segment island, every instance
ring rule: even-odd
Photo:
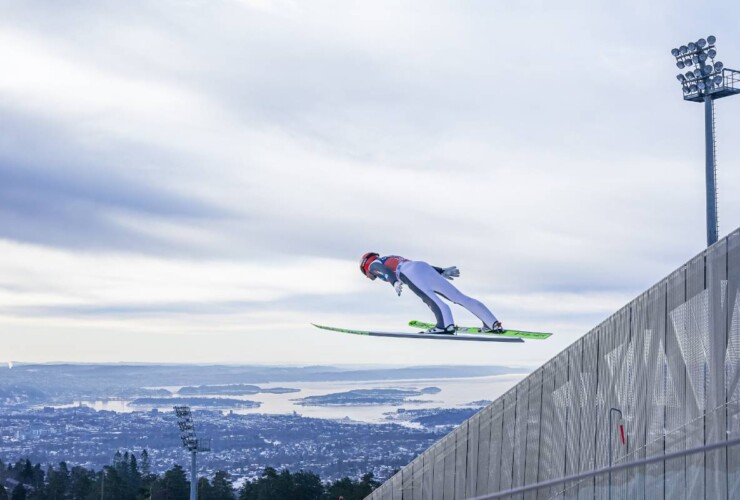
[[[212,385],[190,386],[182,387],[178,392],[179,395],[187,396],[192,395],[252,395],[262,393],[280,394],[300,392],[300,389],[283,387],[263,388],[255,385],[245,384],[228,384],[226,385]]]
[[[487,406],[493,402],[490,400],[484,399],[482,400],[478,400],[470,402],[464,405],[464,406],[475,407],[482,407]]]
[[[432,386],[428,387],[426,387],[419,390],[422,394],[437,394],[441,392],[441,388]]]
[[[145,398],[138,398],[133,400],[128,403],[129,406],[156,407],[169,406],[189,406],[199,408],[219,408],[240,409],[259,408],[261,403],[254,401],[229,398],[204,398],[194,397],[182,398],[178,397],[166,398],[147,397]]]
[[[386,421],[397,423],[404,423],[413,424],[419,427],[429,429],[443,429],[450,430],[479,411],[479,408],[438,408],[416,409],[405,409],[401,408],[393,412],[384,413]]]
[[[408,399],[409,398],[431,393],[432,392],[423,392],[417,389],[404,389],[378,388],[376,389],[357,389],[344,392],[313,396],[293,400],[299,405],[304,406],[362,406],[385,405],[415,404],[426,403],[427,401]],[[438,388],[426,388],[427,391],[435,389],[439,392]]]

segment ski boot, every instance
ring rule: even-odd
[[[483,333],[490,333],[499,334],[503,333],[504,330],[502,326],[501,322],[497,321],[489,328],[489,327],[484,325],[484,327],[482,330]]]
[[[454,325],[450,325],[444,328],[434,327],[424,331],[419,333],[426,334],[441,334],[454,335],[456,330]]]

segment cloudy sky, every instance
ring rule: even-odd
[[[624,1],[419,1],[397,2],[229,0],[137,1],[120,2],[0,1],[0,360],[276,363],[477,363],[540,365],[705,246],[702,106],[682,101],[670,48],[715,33],[721,61],[740,67],[739,10],[735,2]],[[311,322],[354,328],[398,330],[410,319],[432,319],[427,307],[407,290],[399,299],[390,286],[364,279],[358,271],[358,257],[370,250],[461,268],[460,289],[487,302],[506,326],[557,332],[549,342],[507,346],[347,337],[312,329]],[[723,99],[717,105],[720,233],[725,234],[740,224],[740,100]],[[469,313],[455,309],[459,323],[475,323]]]

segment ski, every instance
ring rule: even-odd
[[[311,324],[319,329],[348,334],[366,336],[385,337],[400,338],[423,339],[442,340],[465,341],[502,342],[523,342],[523,338],[500,336],[492,336],[484,334],[467,333],[441,334],[411,333],[407,332],[381,332],[358,330],[339,328],[315,324]]]
[[[456,332],[489,336],[494,336],[500,338],[514,338],[538,340],[543,340],[548,338],[552,335],[551,333],[522,331],[516,330],[505,330],[501,333],[483,332],[481,327],[468,327],[456,326]],[[424,329],[432,328],[436,325],[434,324],[414,320],[409,322],[409,326]]]

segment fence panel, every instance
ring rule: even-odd
[[[494,444],[491,440],[492,427],[493,409],[497,403],[493,403],[479,412],[480,417],[479,424],[479,438],[476,479],[475,496],[479,496],[490,492],[489,485],[490,466],[489,465],[491,451]]]
[[[651,289],[648,296],[650,314],[645,335],[646,382],[647,384],[646,401],[646,456],[663,455],[665,451],[664,429],[666,408],[671,404],[675,404],[675,396],[671,393],[667,383],[668,377],[665,336],[666,322],[667,281],[663,281]],[[647,465],[645,472],[646,481],[645,488],[645,497],[660,499],[665,498],[664,483],[664,462]]]
[[[551,468],[552,479],[565,476],[566,449],[567,447],[567,415],[568,407],[571,397],[568,382],[568,365],[569,351],[566,350],[554,359],[555,363],[555,380],[553,396],[552,446],[551,457],[552,461]],[[553,491],[561,491],[563,487],[556,487]]]
[[[436,448],[439,443],[435,443],[426,451],[422,455],[424,462],[422,475],[421,492],[422,498],[428,499],[433,497],[434,487],[434,472],[435,452]]]
[[[740,231],[736,231],[727,238],[727,247],[728,261],[726,291],[727,323],[727,334],[728,338],[725,359],[725,387],[728,404],[726,415],[728,438],[735,438],[740,437]],[[728,498],[740,498],[740,447],[734,447],[728,450],[727,459],[728,483]]]
[[[628,436],[627,450],[628,454],[626,461],[639,460],[645,458],[647,415],[647,359],[648,345],[651,340],[652,333],[649,327],[650,307],[649,293],[645,292],[630,304],[630,313],[629,328],[630,346],[629,353],[631,357],[628,371],[625,375],[629,386],[629,396],[626,403],[631,420]],[[644,466],[640,466],[627,471],[627,494],[631,500],[645,499],[645,476],[646,470]]]
[[[665,413],[666,434],[665,439],[665,454],[686,449],[686,440],[682,430],[686,422],[685,413],[686,388],[687,382],[686,367],[681,350],[678,330],[682,329],[686,321],[682,317],[686,315],[686,265],[669,276],[667,280],[667,304],[666,347],[668,371],[666,380],[667,402]],[[686,458],[677,458],[666,462],[665,467],[666,474],[665,487],[665,498],[682,500],[686,499]]]
[[[500,489],[505,490],[512,488],[513,471],[514,463],[513,465],[515,443],[516,421],[516,390],[511,390],[504,395],[504,418],[502,432],[501,471]]]
[[[612,351],[610,360],[612,364],[610,368],[615,387],[614,398],[613,407],[622,411],[625,439],[623,444],[620,430],[615,419],[611,428],[606,427],[612,448],[613,463],[621,463],[627,460],[630,452],[630,444],[635,435],[635,428],[639,427],[639,416],[635,412],[633,384],[635,369],[635,348],[636,344],[631,337],[632,303],[614,315],[615,327],[613,331],[614,340],[617,347]],[[628,498],[628,490],[630,477],[628,470],[612,474],[612,500],[624,500]]]
[[[555,375],[556,365],[553,359],[543,366],[542,371],[543,375],[541,421],[542,421],[541,440],[541,446],[538,467],[538,482],[542,482],[553,478],[555,474],[554,470],[553,437],[554,428],[553,424],[554,412],[554,403],[553,396],[555,385]],[[543,488],[537,491],[537,499],[547,499],[550,495],[550,490]]]
[[[489,468],[488,491],[491,492],[501,491],[501,470],[503,467],[502,462],[503,440],[504,431],[503,427],[505,406],[503,397],[493,403],[492,425],[490,443]]]
[[[677,325],[679,344],[686,366],[688,382],[686,386],[685,408],[686,414],[686,446],[690,448],[704,445],[704,420],[703,415],[706,408],[706,396],[708,365],[709,323],[708,318],[708,293],[706,289],[705,256],[701,255],[689,262],[687,269],[687,300],[684,306],[687,310],[683,318],[685,323]],[[703,498],[705,491],[704,473],[705,461],[703,453],[686,457],[687,493],[689,498]]]
[[[422,490],[423,468],[423,457],[420,455],[412,462],[410,467],[411,471],[411,488],[410,495],[404,494],[404,500],[423,500]]]
[[[453,500],[454,496],[456,475],[456,458],[455,454],[457,437],[459,433],[460,427],[459,427],[447,435],[443,440],[444,444],[443,448],[444,458],[444,475],[443,498],[445,500]]]
[[[598,329],[594,329],[583,338],[583,359],[579,381],[583,395],[580,411],[580,460],[579,473],[595,469],[596,425],[596,418],[597,408],[596,403],[598,375]],[[580,482],[578,486],[578,499],[590,499],[594,497],[594,479],[589,479]]]
[[[727,240],[722,240],[707,250],[706,263],[706,284],[708,294],[707,355],[708,365],[706,395],[706,415],[704,421],[704,441],[708,444],[726,440],[726,411],[716,411],[725,404],[725,355],[727,347],[727,275],[728,267]],[[705,485],[707,498],[727,498],[726,472],[727,468],[727,453],[726,449],[707,452],[705,456]]]
[[[543,369],[537,369],[529,378],[526,442],[525,458],[524,463],[524,484],[533,484],[537,482],[537,478],[539,461],[540,442],[541,420],[543,373]],[[524,495],[524,500],[536,500],[536,492],[534,491]]]
[[[466,498],[466,483],[467,463],[468,447],[470,440],[470,432],[469,430],[470,420],[462,423],[456,430],[455,451],[454,450],[455,464],[454,493],[453,498],[458,499],[462,499]]]
[[[478,469],[478,454],[480,443],[480,419],[483,411],[479,411],[468,420],[468,434],[465,470],[465,484],[462,498],[468,498],[476,496],[476,489]]]
[[[529,378],[516,385],[516,421],[514,439],[512,474],[512,487],[518,487],[524,485],[526,445],[526,435],[527,429]],[[521,494],[514,498],[522,498]]]
[[[581,424],[580,413],[584,398],[584,389],[581,383],[581,375],[583,363],[583,339],[581,339],[568,348],[568,387],[569,399],[567,411],[566,440],[566,453],[565,462],[566,468],[565,475],[571,475],[578,473],[580,465],[580,428]]]
[[[595,415],[596,413],[595,459],[597,468],[609,466],[609,450],[612,430],[608,426],[610,409],[616,405],[615,386],[616,388],[615,371],[620,360],[618,359],[620,352],[616,340],[616,315],[609,318],[599,326],[598,332],[597,397]],[[596,481],[596,498],[607,498],[605,487],[609,485],[605,477],[599,477]]]
[[[432,500],[444,500],[445,468],[444,470],[445,448],[450,435],[448,435],[437,443],[433,455],[434,459],[433,472],[433,489],[431,497]]]
[[[402,475],[400,471],[399,473],[395,474],[391,479],[391,489],[390,494],[388,497],[389,500],[403,500],[402,495]]]

